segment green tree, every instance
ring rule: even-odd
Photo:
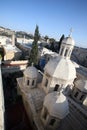
[[[0,53],[0,60],[2,60],[2,55]]]
[[[55,43],[55,39],[53,38],[48,39],[50,40],[50,43]]]
[[[62,41],[64,38],[65,37],[64,34],[63,34],[60,39],[58,45],[59,43],[58,50],[60,50],[60,48]]]
[[[53,51],[55,51],[55,46],[54,48],[55,43],[55,39],[54,38],[50,38],[50,49]]]
[[[29,60],[29,64],[30,66],[33,62],[34,65],[37,65],[38,61],[38,40],[40,39],[39,28],[36,24],[36,27],[34,35],[34,40],[32,44],[32,47]]]
[[[44,38],[47,42],[47,38],[48,40],[49,38],[46,34]]]

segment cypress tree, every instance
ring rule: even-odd
[[[34,65],[37,65],[38,61],[38,41],[40,37],[39,30],[39,28],[36,24],[36,27],[34,35],[34,40],[32,44],[32,47],[29,60],[29,64],[30,66],[33,62]]]
[[[60,48],[62,41],[64,38],[65,37],[64,34],[63,34],[60,39],[59,43],[58,50],[60,50]]]

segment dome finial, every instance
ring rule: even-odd
[[[70,32],[69,37],[71,37],[73,30],[74,29],[70,28]]]

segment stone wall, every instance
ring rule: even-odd
[[[0,130],[4,130],[4,102],[3,89],[2,79],[1,68],[1,59],[0,61]]]

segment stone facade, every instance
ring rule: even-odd
[[[4,60],[18,60],[21,56],[22,53],[21,50],[19,50],[16,46],[8,45],[7,46],[3,46],[4,50]]]

